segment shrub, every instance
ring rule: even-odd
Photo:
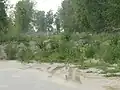
[[[32,50],[28,49],[30,48],[24,48],[26,49],[21,49],[17,55],[17,58],[21,61],[28,62],[34,58],[34,54],[33,54]]]
[[[17,47],[17,45],[12,43],[10,44],[8,44],[5,49],[5,53],[7,54],[7,59],[10,60],[15,60],[16,58],[16,54],[18,50]]]

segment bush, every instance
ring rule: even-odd
[[[88,46],[86,47],[85,56],[88,58],[94,58],[95,52],[94,46],[90,45],[92,46]]]
[[[46,36],[41,37],[35,36],[37,37],[20,35],[21,36],[17,37],[7,38],[7,39],[3,38],[6,40],[8,39],[7,43],[8,44],[5,49],[8,59],[18,59],[22,61],[37,60],[43,62],[62,62],[66,63],[67,62],[71,63],[80,64],[84,67],[85,66],[90,66],[94,64],[86,65],[85,61],[88,59],[96,59],[100,61],[98,62],[102,62],[111,64],[120,62],[120,42],[120,38],[119,36],[115,36],[111,34],[107,34],[103,33],[99,34],[90,34],[92,35],[85,33],[72,33],[74,34],[68,33],[64,33],[66,34],[54,35],[48,37]],[[16,42],[17,43],[14,43],[12,42]]]
[[[33,50],[28,49],[30,48],[24,48],[26,49],[21,49],[17,55],[17,57],[20,61],[24,62],[22,61],[26,62],[30,62],[29,61],[34,59],[34,55],[32,51]]]
[[[18,52],[17,45],[12,43],[10,44],[8,44],[5,49],[5,53],[7,54],[7,59],[10,60],[16,60],[16,53]]]

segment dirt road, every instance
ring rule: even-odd
[[[53,78],[48,77],[49,74],[47,72],[38,70],[34,68],[27,68],[26,69],[27,65],[22,64],[16,61],[1,61],[0,64],[0,90],[119,90],[117,89],[111,89],[107,87],[107,88],[104,87],[105,83],[107,85],[108,82],[111,83],[108,81],[104,79],[84,79],[83,84],[77,83],[71,81],[67,81],[56,76],[51,77]]]

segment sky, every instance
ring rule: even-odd
[[[36,9],[40,10],[44,10],[46,12],[50,10],[51,8],[53,11],[57,11],[59,5],[60,7],[61,3],[63,0],[34,0],[36,3]],[[18,1],[20,0],[10,0],[10,3],[13,4],[14,4]]]

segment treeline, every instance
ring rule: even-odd
[[[5,34],[9,32],[10,34],[14,34],[15,35],[20,33],[24,33],[36,30],[36,31],[40,32],[39,31],[46,33],[46,32],[57,33],[57,34],[61,32],[61,31],[70,32],[93,32],[97,33],[106,32],[114,32],[119,31],[120,27],[119,28],[120,16],[119,14],[120,10],[120,1],[118,0],[75,0],[65,0],[61,3],[61,7],[59,7],[58,11],[55,13],[51,10],[45,13],[45,11],[41,11],[34,9],[36,3],[30,0],[26,0],[18,1],[15,6],[9,14],[9,18],[6,11],[8,10],[6,9],[10,9],[10,7],[9,3],[6,4],[7,1],[5,0],[1,0],[0,5],[1,12],[0,15],[0,26],[1,34],[5,33]]]
[[[62,22],[62,26],[63,28],[72,32],[94,32],[98,33],[105,32],[111,32],[116,31],[120,29],[119,27],[120,15],[119,16],[120,10],[120,1],[118,0],[64,0],[62,3],[62,8],[59,9],[60,14],[60,18]]]
[[[5,35],[10,36],[17,36],[22,33],[22,34],[25,33],[32,32],[34,33],[35,31],[43,33],[49,33],[47,32],[53,33],[57,31],[56,29],[61,27],[57,24],[59,24],[59,19],[58,21],[57,16],[55,12],[54,14],[52,10],[50,10],[47,12],[34,9],[35,5],[35,2],[34,2],[30,0],[22,0],[17,2],[15,6],[16,7],[12,7],[12,5],[9,5],[8,1],[4,0],[2,0],[0,3],[0,31],[1,37]]]

